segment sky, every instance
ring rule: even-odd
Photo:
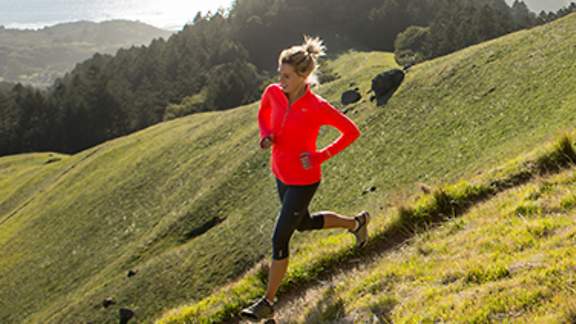
[[[569,0],[523,0],[527,4],[531,11],[538,13],[543,10],[548,11],[556,11],[561,8],[569,5],[571,1]],[[513,0],[505,0],[510,5],[515,1]],[[571,0],[575,2],[576,0]]]
[[[0,0],[0,24],[8,28],[31,28],[35,29],[60,23],[82,20],[87,20],[96,22],[114,19],[120,19],[137,20],[160,28],[172,30],[180,30],[187,22],[191,22],[198,11],[205,13],[209,11],[215,11],[220,7],[229,8],[234,0],[106,0]]]

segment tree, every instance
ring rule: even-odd
[[[208,96],[207,97],[206,105],[210,107],[227,109],[242,104],[247,103],[257,98],[258,94],[257,89],[260,79],[255,66],[251,64],[240,61],[226,63],[212,68],[207,79]]]
[[[513,27],[516,29],[520,29],[532,27],[536,24],[536,15],[530,11],[528,7],[523,1],[519,0],[515,0],[511,8],[511,12],[515,26]]]
[[[398,35],[395,42],[395,56],[398,63],[402,65],[419,63],[420,62],[430,55],[428,47],[430,43],[430,27],[410,26],[403,32]]]

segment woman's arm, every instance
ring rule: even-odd
[[[323,162],[338,154],[358,138],[361,134],[360,130],[352,120],[339,110],[324,100],[321,105],[322,123],[328,125],[335,127],[341,132],[341,136],[329,145],[322,149],[318,152],[321,160]]]
[[[271,107],[270,103],[269,86],[264,92],[262,96],[260,101],[258,114],[259,134],[259,143],[262,145],[263,140],[268,137],[272,134],[271,127]]]

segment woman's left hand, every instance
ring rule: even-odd
[[[304,169],[309,169],[314,166],[321,164],[319,153],[315,152],[304,152],[300,154],[300,160]]]

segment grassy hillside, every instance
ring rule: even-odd
[[[376,265],[390,264],[391,257],[382,262],[383,256],[410,247],[415,235],[422,232],[427,239],[430,230],[439,224],[456,219],[471,208],[512,188],[518,187],[541,176],[548,176],[576,165],[576,153],[571,136],[563,135],[556,143],[540,147],[529,154],[525,154],[468,181],[463,180],[451,185],[444,185],[417,198],[414,203],[406,201],[398,207],[380,214],[384,217],[372,222],[369,243],[361,250],[353,250],[341,235],[320,239],[302,249],[298,257],[293,259],[286,279],[280,289],[281,300],[277,305],[276,320],[289,322],[322,323],[338,320],[365,322],[375,320],[386,323],[391,320],[391,311],[399,302],[388,295],[389,291],[383,289],[391,278],[380,272],[369,272]],[[224,287],[219,291],[197,303],[176,308],[163,315],[158,322],[162,323],[183,322],[207,322],[236,321],[235,315],[243,305],[260,296],[265,291],[267,266],[262,262],[240,280]],[[539,214],[543,209],[529,202],[518,206],[513,212],[523,215]],[[572,209],[574,197],[570,194],[563,196],[561,206],[567,210]],[[425,268],[413,268],[412,260],[407,260],[404,271],[415,270],[417,274],[427,273]],[[448,257],[442,254],[444,250],[439,252],[437,266],[441,268]],[[508,300],[495,300],[495,304],[508,306]],[[418,252],[425,256],[430,252],[418,246]],[[487,275],[491,281],[493,273],[485,274],[481,268],[478,276]],[[448,263],[444,269],[453,270],[454,263]],[[489,226],[501,226],[493,219]],[[541,194],[537,192],[532,195],[535,201]],[[433,321],[442,320],[444,316],[438,315]],[[452,222],[451,226],[458,228],[459,222]],[[506,268],[499,267],[498,271],[507,272]],[[468,252],[467,257],[474,259],[473,254]],[[412,280],[414,276],[409,276],[406,280]],[[412,295],[402,297],[409,300]],[[445,284],[450,282],[439,279]],[[414,303],[413,308],[421,304]]]
[[[0,322],[98,322],[115,321],[120,306],[135,310],[137,322],[148,322],[172,308],[198,301],[253,267],[260,260],[270,258],[273,222],[280,206],[268,166],[269,153],[257,150],[256,104],[222,112],[203,113],[169,121],[71,156],[57,155],[61,160],[46,164],[48,152],[0,158],[0,286]],[[569,16],[552,24],[491,41],[414,67],[396,96],[382,109],[365,100],[353,106],[348,113],[358,124],[364,135],[351,147],[325,164],[323,182],[311,206],[312,210],[330,209],[349,215],[367,207],[375,215],[374,226],[385,224],[388,207],[414,193],[417,180],[434,185],[481,173],[545,141],[573,125],[576,107],[575,54],[576,16]],[[297,233],[292,240],[293,259],[289,276],[296,281],[315,276],[316,264],[336,253],[346,257],[353,239],[337,230]],[[390,53],[350,53],[329,64],[342,78],[320,88],[319,93],[336,104],[342,91],[357,86],[365,93],[374,75],[394,65]],[[205,317],[220,310],[232,311],[241,304],[214,306],[204,302],[196,306]],[[318,147],[322,147],[339,135],[334,129],[323,130]],[[247,287],[237,301],[244,302],[260,290]],[[100,305],[109,296],[117,302],[106,309]],[[136,276],[126,277],[129,269],[136,270]]]
[[[376,319],[380,322],[413,323],[455,322],[460,323],[512,322],[531,323],[573,323],[576,319],[575,245],[576,235],[576,169],[573,165],[558,174],[545,174],[503,192],[473,207],[461,217],[455,217],[437,229],[422,232],[398,248],[383,252],[378,258],[352,271],[340,274],[328,283],[318,286],[304,298],[282,309],[277,319],[305,323],[332,322],[343,319],[355,322],[366,322]]]
[[[370,107],[360,103],[356,120],[360,120],[363,135],[358,144],[351,147],[342,164],[329,169],[329,176],[324,180],[323,193],[333,198],[329,208],[346,213],[352,213],[367,207],[375,212],[374,228],[388,228],[391,214],[387,209],[391,204],[403,202],[415,191],[414,182],[421,181],[435,185],[481,174],[514,157],[557,136],[560,129],[572,128],[576,103],[573,81],[576,66],[571,57],[576,49],[564,40],[573,39],[576,28],[576,16],[572,15],[553,24],[517,33],[419,65],[411,71],[405,83],[386,108],[369,113]],[[350,251],[351,238],[341,231],[323,231],[305,235],[310,245],[302,244],[291,262],[285,288],[312,281],[327,269],[340,267],[340,261],[353,258],[354,253]],[[228,288],[234,293],[216,293],[203,301],[178,308],[166,314],[164,320],[168,322],[188,319],[223,320],[264,290],[256,272]],[[376,191],[369,194],[362,194],[368,187],[376,187]]]
[[[130,307],[136,312],[138,320],[148,318],[159,313],[162,308],[205,296],[213,289],[236,277],[270,252],[270,233],[278,206],[274,183],[268,167],[269,154],[257,150],[256,104],[228,111],[199,114],[157,125],[132,135],[114,140],[73,156],[59,155],[60,161],[45,164],[51,158],[48,153],[11,156],[0,159],[1,181],[5,190],[1,191],[0,277],[7,288],[0,291],[4,305],[0,309],[0,320],[10,322],[16,319],[62,321],[101,321],[116,319],[119,307]],[[389,53],[357,54],[367,61],[362,67],[371,74],[391,65],[393,60]],[[117,304],[109,308],[99,307],[106,297],[113,297]],[[125,275],[130,268],[138,272],[130,279]],[[325,138],[336,134],[324,131]]]

